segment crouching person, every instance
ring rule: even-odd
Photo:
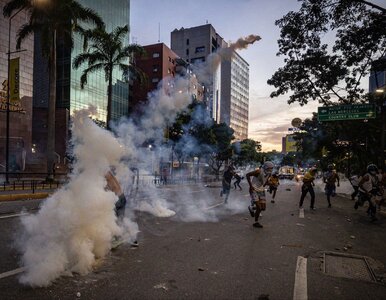
[[[118,199],[115,204],[115,213],[119,220],[123,219],[123,218],[125,214],[126,198],[118,181],[111,171],[109,171],[105,174],[105,178],[107,183],[107,188],[113,192],[118,196]]]

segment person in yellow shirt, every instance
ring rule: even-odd
[[[314,207],[315,201],[315,193],[313,188],[314,184],[315,177],[317,173],[317,168],[313,167],[304,175],[303,180],[302,191],[300,200],[299,205],[299,209],[303,208],[303,203],[306,195],[309,191],[311,198],[311,203],[310,208],[311,210],[315,210],[315,205]]]
[[[277,172],[274,172],[268,179],[267,183],[269,187],[268,193],[272,194],[272,198],[271,203],[275,203],[275,198],[278,186],[280,184]]]

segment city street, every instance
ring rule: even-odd
[[[220,183],[186,185],[182,186],[176,185],[140,188],[135,201],[140,202],[155,196],[166,200],[170,209],[177,213],[172,217],[162,218],[143,211],[136,211],[135,216],[140,232],[138,236],[139,248],[124,244],[114,250],[87,275],[62,276],[47,288],[32,288],[21,285],[18,281],[19,274],[10,276],[6,273],[20,268],[18,254],[14,247],[14,241],[20,234],[20,211],[23,206],[34,214],[39,204],[39,200],[0,202],[1,246],[0,281],[1,299],[271,299],[386,299],[385,277],[386,250],[386,215],[382,212],[378,214],[378,221],[370,223],[364,207],[354,210],[352,200],[341,195],[333,198],[332,208],[327,208],[327,202],[320,185],[316,189],[316,211],[309,211],[309,195],[305,199],[304,211],[299,211],[300,183],[281,181],[275,203],[270,203],[271,195],[267,192],[267,208],[261,219],[262,229],[252,227],[253,221],[247,210],[249,199],[247,181],[242,180],[242,191],[232,189],[227,205],[221,204]]]

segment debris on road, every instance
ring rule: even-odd
[[[280,248],[285,247],[300,248],[304,247],[302,246],[304,245],[296,244],[284,244],[280,246],[282,247]]]
[[[200,267],[199,269],[198,267],[198,271],[205,271],[205,269]]]
[[[300,223],[296,223],[297,226],[303,226],[304,228],[305,225]]]
[[[355,236],[353,235],[350,236],[351,239],[355,239]]]
[[[168,290],[167,285],[166,287],[166,283],[161,283],[154,286],[155,289],[162,289],[166,291]]]
[[[81,293],[79,292],[77,292],[76,295],[77,298],[80,298],[81,297]]]

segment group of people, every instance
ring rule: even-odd
[[[380,207],[385,200],[386,174],[381,170],[379,171],[376,165],[371,164],[367,166],[366,173],[361,176],[350,177],[350,181],[354,188],[354,192],[351,196],[354,201],[358,194],[358,198],[355,203],[354,207],[356,210],[359,206],[363,206],[366,201],[369,205],[367,212],[370,217],[371,221],[377,220],[376,215],[377,206]],[[259,222],[260,213],[266,209],[266,202],[265,187],[269,186],[268,191],[274,194],[271,202],[275,203],[274,200],[279,182],[277,174],[273,173],[274,164],[267,160],[260,168],[246,174],[247,182],[248,180],[251,203],[248,207],[249,212],[255,220],[253,226],[259,228],[263,227]],[[327,207],[332,208],[331,200],[336,194],[336,188],[340,186],[340,178],[333,165],[331,163],[323,174],[324,191],[327,199]],[[315,200],[314,181],[318,173],[317,167],[312,167],[304,174],[299,204],[299,208],[302,209],[306,195],[309,193],[311,197],[310,206],[310,210],[315,210]]]
[[[355,201],[354,208],[358,209],[359,206],[363,206],[366,201],[369,205],[367,211],[367,212],[372,221],[377,220],[376,216],[377,206],[380,208],[385,201],[386,175],[383,170],[378,170],[378,166],[371,164],[367,166],[366,173],[361,176],[355,175],[350,177],[350,181],[354,189],[354,191],[351,195],[352,200]]]
[[[379,170],[375,164],[369,164],[366,169],[366,172],[361,176],[355,175],[349,178],[354,190],[354,191],[351,195],[352,200],[356,201],[354,207],[357,210],[359,206],[363,206],[365,202],[368,202],[368,208],[367,212],[372,222],[373,221],[377,220],[376,215],[377,206],[381,206],[385,199],[385,194],[384,192],[386,184],[386,177],[384,172]],[[336,187],[339,187],[340,183],[340,179],[333,165],[329,165],[327,172],[324,173],[323,177],[323,181],[325,184],[325,193],[327,197],[328,207],[331,208],[331,197],[336,196]],[[299,204],[299,208],[302,208],[305,197],[307,193],[310,193],[311,199],[310,209],[314,211],[315,197],[315,193],[313,188],[315,177],[317,173],[317,168],[311,168],[305,175],[303,179],[302,191]]]

